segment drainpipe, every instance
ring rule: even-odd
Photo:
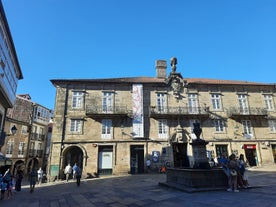
[[[30,116],[29,124],[28,127],[29,131],[28,135],[27,150],[25,160],[25,170],[26,174],[27,174],[32,171],[33,165],[33,158],[32,160],[32,164],[30,165],[30,169],[28,169],[29,163],[28,163],[30,155],[30,147],[32,134],[33,118],[35,104],[32,104],[32,110],[29,116]]]
[[[63,101],[65,101],[63,117],[63,124],[62,128],[61,143],[60,151],[59,168],[59,174],[58,178],[61,179],[62,170],[61,166],[62,168],[62,160],[63,158],[62,153],[64,145],[63,146],[66,132],[66,119],[68,104],[68,95],[69,93],[68,86],[67,84],[66,89],[65,100]]]

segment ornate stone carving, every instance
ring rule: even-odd
[[[172,66],[172,71],[169,76],[167,80],[167,84],[171,86],[171,88],[176,99],[180,99],[181,98],[180,94],[183,93],[184,89],[184,86],[185,88],[187,84],[185,80],[183,80],[183,78],[181,74],[176,72],[177,57],[172,57],[170,60],[171,68]]]

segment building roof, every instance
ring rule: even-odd
[[[226,80],[216,79],[198,78],[187,78],[187,83],[204,84],[211,84],[228,85],[275,85],[273,84],[264,83],[258,82],[253,82],[237,80]]]
[[[51,81],[53,85],[68,84],[74,83],[74,84],[105,83],[157,83],[164,84],[166,83],[166,79],[157,78],[153,77],[123,77],[121,78],[113,78],[93,79],[53,79],[49,81]],[[185,78],[183,79],[187,81],[187,84],[198,84],[219,85],[269,85],[276,85],[274,84],[263,83],[257,82],[250,82],[246,81],[230,80],[210,79],[206,78]]]

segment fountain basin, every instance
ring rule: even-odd
[[[199,169],[189,168],[167,168],[166,173],[166,182],[164,183],[159,183],[159,185],[164,186],[170,187],[187,192],[191,192],[189,193],[195,192],[208,191],[223,190],[227,189],[228,185],[228,179],[224,172],[222,168]]]

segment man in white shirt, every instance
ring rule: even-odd
[[[72,168],[70,164],[69,164],[65,167],[64,172],[66,176],[66,181],[68,182],[70,176],[72,172]]]
[[[37,171],[38,180],[38,184],[41,184],[42,182],[43,172],[42,168],[38,168],[40,169]]]

